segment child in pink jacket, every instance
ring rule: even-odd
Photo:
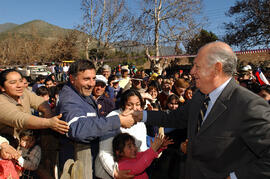
[[[150,165],[154,159],[158,157],[158,155],[162,150],[166,149],[168,145],[173,143],[171,139],[170,141],[167,137],[157,136],[155,137],[154,142],[151,142],[151,147],[147,150],[143,152],[138,152],[138,150],[135,144],[135,140],[133,136],[132,136],[127,133],[119,133],[113,140],[113,147],[114,159],[118,162],[118,166],[119,170],[128,170],[130,171],[129,175],[134,175],[134,179],[148,179],[148,175],[145,171]]]

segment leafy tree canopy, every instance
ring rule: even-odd
[[[198,50],[203,46],[208,43],[211,42],[218,40],[218,38],[214,33],[206,31],[207,30],[202,29],[199,34],[195,35],[194,38],[193,38],[189,41],[188,42],[185,48],[186,48],[188,54],[197,54]]]
[[[243,49],[251,48],[255,46],[268,46],[270,41],[270,0],[237,0],[235,5],[230,8],[226,15],[230,17],[234,17],[234,22],[226,23],[225,22],[226,34],[224,37],[224,41],[225,41],[231,45],[239,46],[242,50]]]

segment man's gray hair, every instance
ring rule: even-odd
[[[237,59],[236,55],[232,51],[227,48],[225,48],[221,46],[213,46],[207,56],[207,58],[209,62],[211,65],[217,63],[217,62],[221,62],[223,65],[223,71],[226,75],[231,76],[235,73],[236,73],[237,63]]]
[[[105,64],[102,68],[102,70],[107,70],[111,72],[111,67],[109,65]]]

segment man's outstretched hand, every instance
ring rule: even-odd
[[[143,118],[143,111],[133,111],[132,116],[135,122],[136,121],[137,122],[141,122]]]
[[[129,128],[135,124],[136,123],[133,118],[132,115],[133,111],[129,110],[127,110],[123,111],[120,115],[119,113],[120,124],[121,122],[121,127],[125,128]]]
[[[141,122],[143,118],[143,111],[137,111],[126,109],[128,110],[122,111],[124,112],[119,115],[121,126],[125,128],[129,128],[133,125],[138,122]]]
[[[57,115],[59,116],[55,116],[51,118],[48,118],[49,122],[49,126],[51,129],[60,133],[63,134],[67,133],[69,129],[68,123],[67,123],[64,121],[60,120],[62,116],[62,114]]]

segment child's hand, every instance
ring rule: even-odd
[[[188,139],[186,139],[186,141],[181,143],[181,147],[180,145],[181,149],[181,150],[185,155],[187,152]]]
[[[151,147],[155,152],[159,151],[157,150],[162,147],[163,141],[164,136],[162,136],[158,134],[159,135],[156,134],[154,139],[154,143],[151,139],[150,141]]]
[[[158,108],[154,108],[151,104],[147,104],[147,110],[150,111],[159,111],[159,109]]]
[[[152,111],[153,109],[152,105],[151,104],[147,104],[147,110]]]
[[[4,142],[6,143],[2,143],[1,145],[1,149],[0,153],[1,151],[0,155],[1,153],[1,158],[6,159],[15,159],[19,158],[20,154],[11,146],[8,143]]]

